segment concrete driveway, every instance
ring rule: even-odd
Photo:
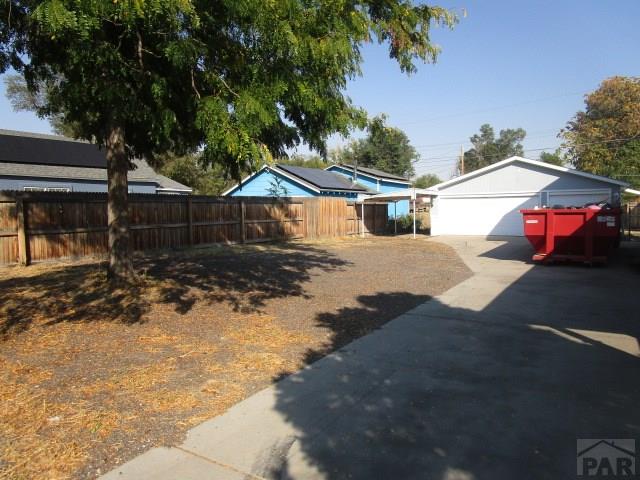
[[[237,479],[248,478],[311,479],[339,479],[408,478],[455,480],[484,479],[576,479],[577,439],[640,439],[640,300],[640,272],[629,267],[625,255],[637,252],[623,248],[623,256],[607,267],[557,266],[532,266],[528,261],[531,253],[525,240],[493,241],[470,238],[437,238],[453,246],[476,275],[442,295],[397,318],[376,331],[233,407],[225,414],[192,429],[183,445],[171,449],[157,448],[106,475],[105,479]]]

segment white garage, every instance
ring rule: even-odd
[[[434,197],[431,212],[431,235],[523,236],[523,229],[520,209],[541,206],[581,206],[590,202],[606,201],[612,204],[619,204],[621,190],[628,184],[616,180],[520,157],[513,157],[432,187]]]

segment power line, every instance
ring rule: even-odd
[[[585,92],[576,92],[572,93],[569,93],[546,97],[515,103],[482,109],[478,109],[465,112],[461,112],[445,115],[409,122],[394,123],[396,125],[410,125],[426,123],[439,120],[464,116],[493,111],[525,105],[537,103],[570,96],[583,95]]]
[[[637,139],[638,136],[624,138],[614,139],[600,141],[588,142],[573,145],[572,147],[576,147],[599,144],[603,144],[621,142]],[[557,148],[557,146],[552,146],[548,147],[539,148],[531,149],[526,149],[522,152],[532,152],[550,150]],[[441,157],[432,157],[424,160],[426,161],[431,160],[455,160],[458,158],[455,156],[445,156]],[[496,154],[496,155],[483,156],[482,158],[487,159],[502,157],[503,155]],[[424,162],[422,158],[415,163],[419,163]]]
[[[432,144],[414,145],[414,148],[422,150],[423,149],[431,147],[450,146],[459,146],[460,144],[465,145],[472,145],[469,140],[463,140],[465,141],[447,142],[449,143]],[[543,130],[531,132],[527,133],[526,139],[537,138],[542,138],[551,135],[535,135],[542,133],[558,132],[558,129],[550,129],[548,130]]]

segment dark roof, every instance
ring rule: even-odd
[[[346,190],[360,192],[365,192],[369,189],[358,184],[354,184],[348,179],[336,173],[320,169],[278,164],[277,168],[313,185],[322,190]]]
[[[86,142],[73,140],[68,138],[0,130],[0,162],[27,164],[52,165],[93,168],[106,168],[106,154],[95,145]]]
[[[387,179],[401,181],[409,183],[410,182],[407,178],[397,175],[385,172],[374,168],[358,166],[357,168],[358,172],[371,175],[383,179]],[[336,166],[344,168],[348,170],[353,171],[353,165],[345,164],[337,164]]]
[[[77,180],[97,180],[106,182],[107,178],[105,154],[94,145],[89,143],[56,136],[10,131],[0,129],[0,175],[8,176],[38,177]],[[127,173],[129,181],[156,183],[160,189],[169,190],[191,190],[191,188],[157,173],[143,159],[133,159],[134,168]]]

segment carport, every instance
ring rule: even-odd
[[[421,202],[431,202],[431,198],[437,196],[437,192],[430,189],[410,188],[386,193],[382,193],[359,199],[358,203],[361,203],[362,212],[361,221],[363,222],[362,229],[362,236],[364,236],[364,204],[378,202],[394,203],[394,234],[397,234],[397,216],[395,213],[395,207],[398,201],[408,200],[412,203],[413,217],[413,238],[416,238],[416,201]]]

